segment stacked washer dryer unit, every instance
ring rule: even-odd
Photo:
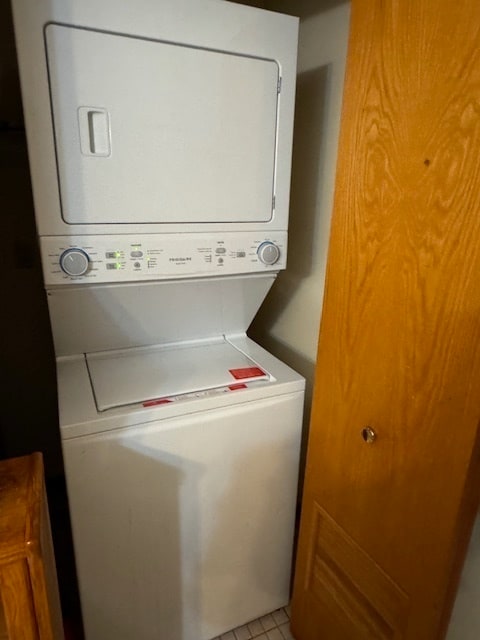
[[[128,4],[109,0],[15,0],[13,6],[37,223],[57,361],[61,432],[86,640],[207,640],[288,603],[304,380],[249,339],[245,332],[286,259],[288,206],[298,20],[218,0],[137,0]]]

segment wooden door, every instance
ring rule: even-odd
[[[471,0],[353,0],[350,38],[326,289],[318,356],[292,614],[292,629],[297,640],[430,640],[443,639],[479,497],[480,326],[480,4]]]

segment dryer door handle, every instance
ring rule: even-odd
[[[83,155],[106,157],[111,156],[111,141],[110,120],[108,111],[104,108],[90,107],[80,107],[78,110],[78,115],[81,151]]]

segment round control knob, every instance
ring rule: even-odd
[[[88,254],[80,248],[71,248],[73,249],[68,249],[62,253],[59,260],[61,269],[68,275],[74,277],[79,277],[84,275],[88,270],[90,262]]]
[[[280,250],[277,245],[270,241],[266,241],[261,244],[258,249],[257,252],[258,257],[261,262],[266,265],[272,265],[276,263],[280,257]]]

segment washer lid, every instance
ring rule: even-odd
[[[223,338],[219,338],[213,341],[188,342],[89,354],[85,355],[98,412],[122,406],[141,403],[150,400],[200,392],[254,380],[273,380],[272,376],[251,359]]]

